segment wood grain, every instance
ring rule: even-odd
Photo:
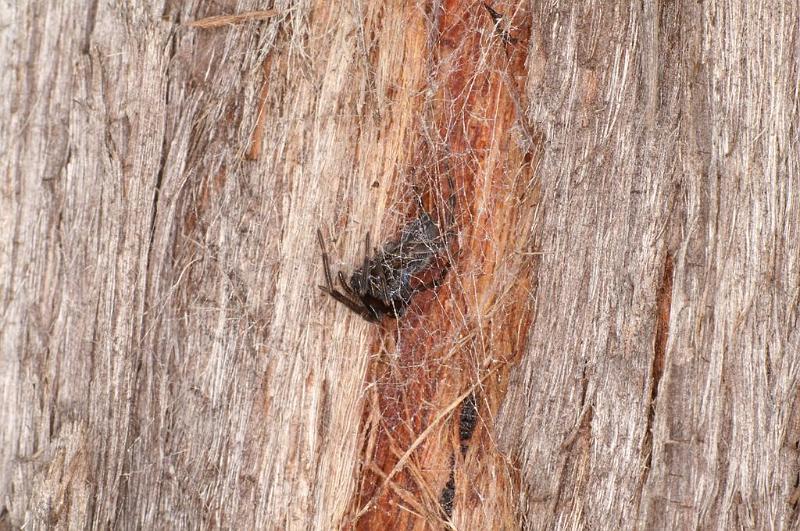
[[[266,5],[254,1],[121,3],[104,0],[58,3],[33,1],[0,5],[0,310],[0,526],[35,528],[397,528],[793,529],[800,525],[800,405],[797,325],[800,281],[798,5],[790,0],[619,3],[601,0],[580,3],[499,1],[490,5],[502,16],[497,28],[480,2],[318,2]],[[336,269],[349,272],[362,260],[365,232],[382,243],[416,215],[418,199],[440,219],[450,192],[457,196],[450,272],[443,287],[418,296],[407,317],[371,326],[319,292],[323,272],[314,232],[322,228]],[[269,9],[277,15],[209,29],[186,27],[192,21]],[[461,437],[464,398],[475,397],[477,420],[468,440]]]

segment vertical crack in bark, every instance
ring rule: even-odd
[[[98,4],[98,0],[91,0],[87,8],[86,24],[83,36],[81,50],[83,54],[88,55],[90,52],[91,38],[95,28]]]
[[[167,68],[165,74],[164,99],[164,119],[161,151],[158,170],[154,187],[153,203],[151,212],[150,233],[148,244],[148,257],[145,270],[148,276],[148,283],[147,288],[149,291],[150,283],[150,273],[149,268],[156,228],[156,224],[158,212],[158,205],[169,153],[169,144],[167,135],[170,100],[170,90],[171,86],[170,73],[170,65],[177,52],[176,48],[177,46],[176,35],[173,31],[168,38],[169,55],[166,60]]]
[[[176,54],[177,45],[175,32],[173,30],[166,39],[169,52],[165,62],[167,66],[164,87],[164,117],[161,152],[153,190],[149,232],[146,245],[143,273],[146,277],[140,308],[142,313],[138,318],[142,325],[138,333],[137,355],[133,363],[132,377],[129,383],[131,391],[139,387],[144,361],[146,336],[150,328],[145,323],[151,307],[154,294],[151,293],[155,273],[152,269],[154,246],[158,216],[158,208],[161,189],[166,169],[169,152],[168,129],[171,84],[169,74],[169,66]],[[136,419],[142,400],[142,393],[132,392],[128,409],[128,426],[125,447],[130,448],[135,440],[141,436],[142,428]],[[113,522],[118,522],[125,509],[123,505],[128,498],[129,480],[130,471],[134,455],[130,452],[122,461],[119,501],[114,510]],[[146,365],[151,368],[155,365],[151,360]]]
[[[787,499],[787,504],[789,508],[787,512],[788,524],[787,528],[795,528],[797,523],[800,518],[800,389],[795,394],[790,416],[786,424],[788,428],[786,436],[786,442],[784,443],[788,450],[787,454],[789,470],[788,472],[791,483],[791,492]]]
[[[589,382],[585,364],[584,364],[581,381],[580,408],[580,415],[577,424],[561,445],[560,449],[563,455],[557,484],[554,494],[550,499],[550,513],[556,517],[560,508],[566,503],[568,504],[582,498],[578,491],[584,489],[587,482],[585,475],[582,479],[578,473],[580,469],[588,469],[591,454],[590,450],[591,446],[593,413],[593,406],[587,403]],[[563,491],[568,480],[572,481],[573,491],[563,503],[561,503]]]
[[[368,375],[378,408],[365,407],[361,436],[369,442],[359,489],[346,524],[364,529],[403,528],[444,524],[440,515],[449,516],[459,501],[459,525],[484,526],[508,525],[515,517],[512,478],[506,458],[499,453],[488,434],[491,426],[477,433],[477,389],[486,408],[484,419],[492,419],[505,393],[511,365],[516,362],[531,322],[537,259],[526,258],[535,244],[532,229],[540,191],[532,176],[542,152],[544,137],[527,122],[522,89],[526,76],[528,29],[511,24],[511,17],[526,20],[519,7],[493,5],[513,30],[517,45],[497,34],[484,5],[448,1],[430,7],[427,31],[430,94],[424,103],[422,136],[411,159],[414,163],[413,186],[422,188],[419,201],[434,212],[452,192],[456,198],[453,248],[448,250],[452,269],[438,291],[417,294],[406,315],[383,331],[393,353],[391,361],[373,364]],[[470,448],[469,467],[462,472],[476,496],[456,496],[455,461]],[[423,511],[413,514],[406,510],[412,499]]]
[[[650,373],[651,377],[650,396],[649,395],[646,429],[642,445],[642,454],[644,463],[639,493],[643,489],[649,477],[652,461],[653,439],[653,426],[657,403],[660,382],[663,375],[665,364],[666,347],[668,339],[673,279],[673,260],[671,254],[666,255],[662,280],[657,293],[656,309],[657,313],[653,357]]]

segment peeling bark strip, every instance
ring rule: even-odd
[[[273,9],[271,10],[253,11],[232,15],[222,15],[207,17],[199,20],[188,22],[186,25],[190,27],[205,29],[215,28],[232,25],[254,20],[264,20],[276,16],[279,12]]]
[[[434,524],[453,510],[458,528],[498,528],[514,521],[512,472],[487,435],[473,435],[477,413],[473,388],[459,411],[460,393],[475,386],[488,406],[487,419],[493,416],[505,392],[508,368],[515,360],[531,320],[533,262],[530,257],[531,231],[539,189],[531,182],[542,139],[518,134],[531,129],[519,113],[519,81],[524,78],[526,42],[513,46],[499,36],[483,5],[450,1],[432,11],[428,54],[434,67],[427,85],[439,88],[422,111],[427,134],[413,159],[422,161],[416,169],[427,200],[439,206],[455,184],[457,244],[450,249],[452,269],[439,292],[417,294],[405,317],[386,324],[383,344],[388,350],[370,369],[371,396],[362,421],[364,454],[360,490],[353,504],[350,522],[361,529],[418,528]],[[515,13],[516,28],[527,19],[521,6],[495,5],[496,12]],[[458,458],[468,440],[473,450],[467,463]],[[445,410],[450,420],[434,426]],[[519,41],[527,40],[527,32],[519,31]],[[468,510],[475,503],[482,504],[479,510]]]
[[[263,142],[266,117],[266,107],[269,90],[269,78],[271,70],[271,65],[274,55],[270,54],[264,61],[263,66],[263,73],[264,79],[260,92],[258,109],[257,110],[258,114],[255,127],[252,134],[251,143],[247,153],[247,159],[253,161],[258,160],[260,156]]]

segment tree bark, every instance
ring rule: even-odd
[[[136,528],[683,529],[797,528],[800,524],[800,421],[798,304],[800,300],[799,8],[795,1],[553,2],[299,2],[265,7],[253,1],[204,3],[83,1],[66,5],[32,0],[0,7],[0,117],[0,242],[0,527]],[[316,231],[322,230],[334,273],[350,274],[424,215],[432,216],[444,244],[430,252],[431,265],[415,281],[418,289],[402,317],[370,324],[317,288],[325,283]]]

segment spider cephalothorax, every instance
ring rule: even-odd
[[[375,249],[370,257],[370,240],[368,232],[365,242],[365,254],[362,266],[355,270],[347,282],[343,273],[339,272],[337,276],[343,292],[338,291],[334,286],[327,253],[321,231],[317,235],[322,252],[326,284],[321,289],[369,322],[378,322],[385,314],[397,318],[404,314],[415,293],[436,288],[443,281],[449,267],[449,262],[440,265],[442,255],[447,248],[447,238],[427,212],[423,212],[403,228],[398,238],[387,243],[379,250]],[[431,277],[429,272],[438,269],[438,274]]]

